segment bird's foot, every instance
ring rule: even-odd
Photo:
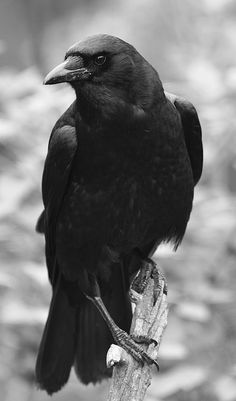
[[[140,344],[141,343],[148,345],[153,344],[157,345],[156,341],[144,335],[130,335],[126,332],[118,327],[110,316],[101,298],[99,297],[90,297],[91,300],[100,312],[107,324],[117,345],[125,350],[136,360],[143,365],[145,362],[149,365],[154,364],[156,365],[157,369],[159,369],[159,365],[154,359],[150,357]]]
[[[138,273],[131,284],[130,291],[131,300],[135,300],[135,296],[133,296],[133,292],[142,295],[150,277],[154,280],[154,303],[155,303],[161,290],[162,286],[161,282],[164,281],[164,287],[163,292],[166,296],[167,294],[167,285],[166,280],[162,272],[158,269],[156,264],[152,259],[148,258],[144,259],[142,259],[141,267]]]
[[[159,366],[157,362],[157,361],[150,357],[147,353],[139,344],[142,343],[149,345],[153,342],[157,346],[157,342],[153,339],[151,339],[146,336],[136,336],[127,334],[127,333],[118,327],[116,326],[113,330],[113,336],[117,344],[118,345],[124,349],[136,360],[143,365],[146,363],[150,365],[154,364],[159,371]]]

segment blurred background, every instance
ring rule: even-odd
[[[37,349],[47,314],[50,292],[44,260],[44,239],[34,232],[35,223],[42,206],[40,189],[43,164],[50,132],[56,120],[74,99],[73,91],[68,86],[42,87],[43,75],[63,59],[66,49],[74,42],[94,33],[107,33],[116,35],[131,43],[156,67],[167,90],[183,96],[192,101],[198,110],[203,130],[205,160],[203,177],[195,192],[194,210],[182,245],[175,254],[167,247],[162,247],[155,256],[168,279],[170,308],[169,321],[160,350],[160,374],[155,373],[146,400],[191,401],[236,401],[236,212],[236,63],[236,4],[234,0],[122,0],[114,2],[105,0],[0,0],[0,186],[0,261],[0,400],[5,401],[46,401],[50,398],[37,389],[34,382],[34,367]],[[72,373],[70,382],[53,400],[68,401],[105,400],[109,383],[85,387],[78,383]]]

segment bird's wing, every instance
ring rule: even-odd
[[[73,104],[57,122],[53,130],[49,141],[48,152],[45,162],[42,183],[42,190],[44,207],[44,211],[40,216],[37,225],[38,229],[40,225],[45,234],[46,244],[46,257],[49,276],[51,282],[53,281],[55,260],[55,231],[59,212],[62,204],[63,198],[67,189],[74,157],[77,149],[77,139],[75,126],[75,122],[73,116]]]
[[[178,111],[180,115],[183,127],[185,141],[187,148],[192,168],[194,183],[196,185],[200,178],[202,173],[203,163],[202,131],[197,112],[195,108],[192,103],[182,98],[169,93],[165,92],[166,97],[172,102]]]

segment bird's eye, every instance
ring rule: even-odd
[[[99,55],[97,56],[96,56],[94,61],[96,65],[100,66],[104,64],[106,61],[106,56],[104,55]]]

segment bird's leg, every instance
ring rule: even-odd
[[[159,366],[158,363],[145,352],[142,347],[138,344],[134,338],[124,331],[117,326],[111,317],[104,304],[100,297],[93,297],[95,298],[90,298],[99,311],[103,317],[109,328],[116,343],[124,349],[130,354],[132,355],[134,359],[143,364],[145,362],[150,365],[154,363],[159,370]]]
[[[114,321],[111,317],[102,300],[99,293],[95,296],[87,296],[94,304],[101,314],[111,332],[115,342],[133,356],[133,358],[142,364],[145,362],[150,365],[151,364],[155,364],[158,370],[159,366],[157,362],[147,354],[134,338],[124,331],[118,327]],[[148,342],[143,337],[140,342]],[[99,288],[97,281],[95,288]],[[148,340],[149,345],[152,341]]]
[[[167,294],[167,284],[165,278],[163,274],[157,267],[156,263],[152,259],[148,258],[142,258],[140,254],[140,269],[138,273],[133,280],[131,284],[130,290],[130,294],[131,300],[135,300],[134,293],[142,295],[150,277],[152,277],[154,281],[154,304],[157,299],[161,289],[161,281],[164,281],[164,291],[163,289],[164,294]]]

